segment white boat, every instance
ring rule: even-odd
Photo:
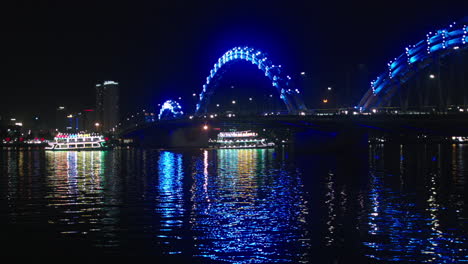
[[[259,138],[257,132],[247,131],[233,131],[229,132],[221,132],[217,135],[217,139],[213,140],[209,139],[209,144],[215,148],[226,149],[232,149],[255,148],[270,148],[275,146],[275,143],[271,142],[268,142],[266,138]]]
[[[46,150],[51,150],[55,151],[62,150],[98,150],[107,149],[108,147],[106,143],[108,139],[101,135],[96,133],[82,133],[72,134],[64,133],[60,133],[55,136],[53,141],[48,142],[49,146],[45,147]]]

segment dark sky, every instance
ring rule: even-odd
[[[0,16],[3,52],[1,57],[2,67],[0,113],[27,118],[35,114],[45,116],[59,105],[75,108],[94,107],[94,85],[97,81],[110,79],[120,82],[123,116],[126,112],[153,107],[165,99],[188,96],[199,91],[214,62],[227,50],[238,45],[249,45],[267,52],[275,64],[282,64],[291,75],[305,70],[314,81],[312,87],[301,87],[309,93],[313,93],[316,86],[325,86],[343,78],[345,65],[366,64],[371,78],[383,71],[387,62],[401,53],[405,47],[424,38],[427,32],[439,28],[468,15],[468,1],[403,1],[399,2],[383,1],[362,2],[304,1],[237,1],[193,2],[173,1],[141,1],[88,3],[81,1],[15,1],[2,7]]]

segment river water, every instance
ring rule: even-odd
[[[173,150],[117,149],[109,151],[55,152],[37,150],[0,152],[0,217],[2,252],[7,254],[58,255],[96,254],[105,255],[149,255],[192,263],[387,263],[391,262],[436,263],[453,263],[468,261],[468,212],[467,207],[468,145],[430,144],[382,144],[369,146],[368,151],[310,154],[298,153],[290,149],[216,150]]]

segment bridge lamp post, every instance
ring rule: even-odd
[[[248,110],[252,111],[252,112],[254,115],[257,114],[257,105],[252,105],[255,107],[252,107]],[[249,102],[252,103],[253,103],[253,98],[251,97],[249,97]]]
[[[327,96],[328,98],[332,98],[332,87],[330,86],[328,87],[327,88]],[[326,97],[326,99],[328,103],[328,99]],[[331,107],[333,106],[328,106]]]
[[[236,100],[232,100],[233,110],[234,112],[238,110],[235,108],[236,102]]]

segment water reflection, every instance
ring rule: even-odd
[[[347,211],[348,204],[348,199],[346,191],[346,185],[339,186],[336,182],[335,178],[336,176],[333,172],[329,171],[327,176],[325,184],[326,188],[325,198],[326,214],[326,226],[327,230],[325,233],[325,245],[328,247],[332,247],[340,246],[340,241],[336,240],[342,240],[342,236],[343,228],[345,220],[345,215]]]
[[[387,261],[453,263],[468,260],[466,245],[467,239],[466,235],[453,227],[460,220],[457,216],[456,209],[449,205],[442,192],[450,179],[443,168],[449,162],[445,158],[445,149],[441,149],[440,145],[433,148],[426,146],[412,146],[408,151],[402,150],[400,154],[401,160],[400,175],[390,174],[384,161],[388,161],[392,158],[384,157],[385,147],[381,145],[372,149],[374,155],[370,155],[371,161],[370,181],[371,185],[368,191],[363,230],[367,230],[367,235],[363,243],[372,250],[368,250],[368,256],[375,259]],[[397,176],[400,180],[399,185],[395,184],[393,180]],[[408,187],[407,184],[417,183],[417,187]],[[394,155],[390,151],[385,154]],[[420,164],[415,169],[414,164]]]
[[[190,222],[196,234],[195,241],[196,255],[208,257],[214,260],[221,260],[236,263],[269,263],[300,262],[306,258],[305,251],[309,244],[309,238],[304,235],[305,216],[308,212],[303,196],[302,186],[299,173],[287,173],[283,168],[284,164],[272,166],[274,150],[219,150],[215,152],[203,152],[203,158],[197,161],[197,172],[193,175],[192,198],[193,205]]]
[[[81,152],[69,151],[67,152],[46,152],[46,159],[48,163],[48,171],[46,182],[48,189],[46,196],[47,201],[47,205],[48,224],[53,225],[52,229],[64,235],[61,239],[67,239],[86,240],[91,238],[91,245],[99,247],[116,247],[119,243],[115,233],[118,222],[118,207],[112,205],[115,201],[112,189],[108,186],[112,183],[112,179],[106,178],[106,172],[104,162],[106,158],[107,152],[95,151],[87,151]],[[85,246],[90,246],[88,242]]]
[[[156,198],[156,212],[161,216],[159,231],[157,235],[163,245],[170,245],[163,250],[163,254],[178,254],[182,253],[181,248],[177,246],[177,241],[182,239],[181,233],[183,224],[184,209],[183,190],[183,179],[184,173],[182,165],[182,154],[177,154],[167,151],[161,151],[159,159],[159,168],[158,191]]]
[[[157,255],[164,258],[183,257],[185,263],[200,262],[223,263],[359,263],[420,262],[449,263],[467,261],[467,223],[466,182],[468,156],[465,145],[431,145],[388,144],[371,146],[365,155],[342,154],[336,155],[299,155],[286,150],[261,149],[253,150],[186,150],[172,151],[137,149],[91,152],[0,151],[0,221],[3,234],[0,239],[6,245],[5,252],[43,254],[86,252],[88,254],[132,254]]]

